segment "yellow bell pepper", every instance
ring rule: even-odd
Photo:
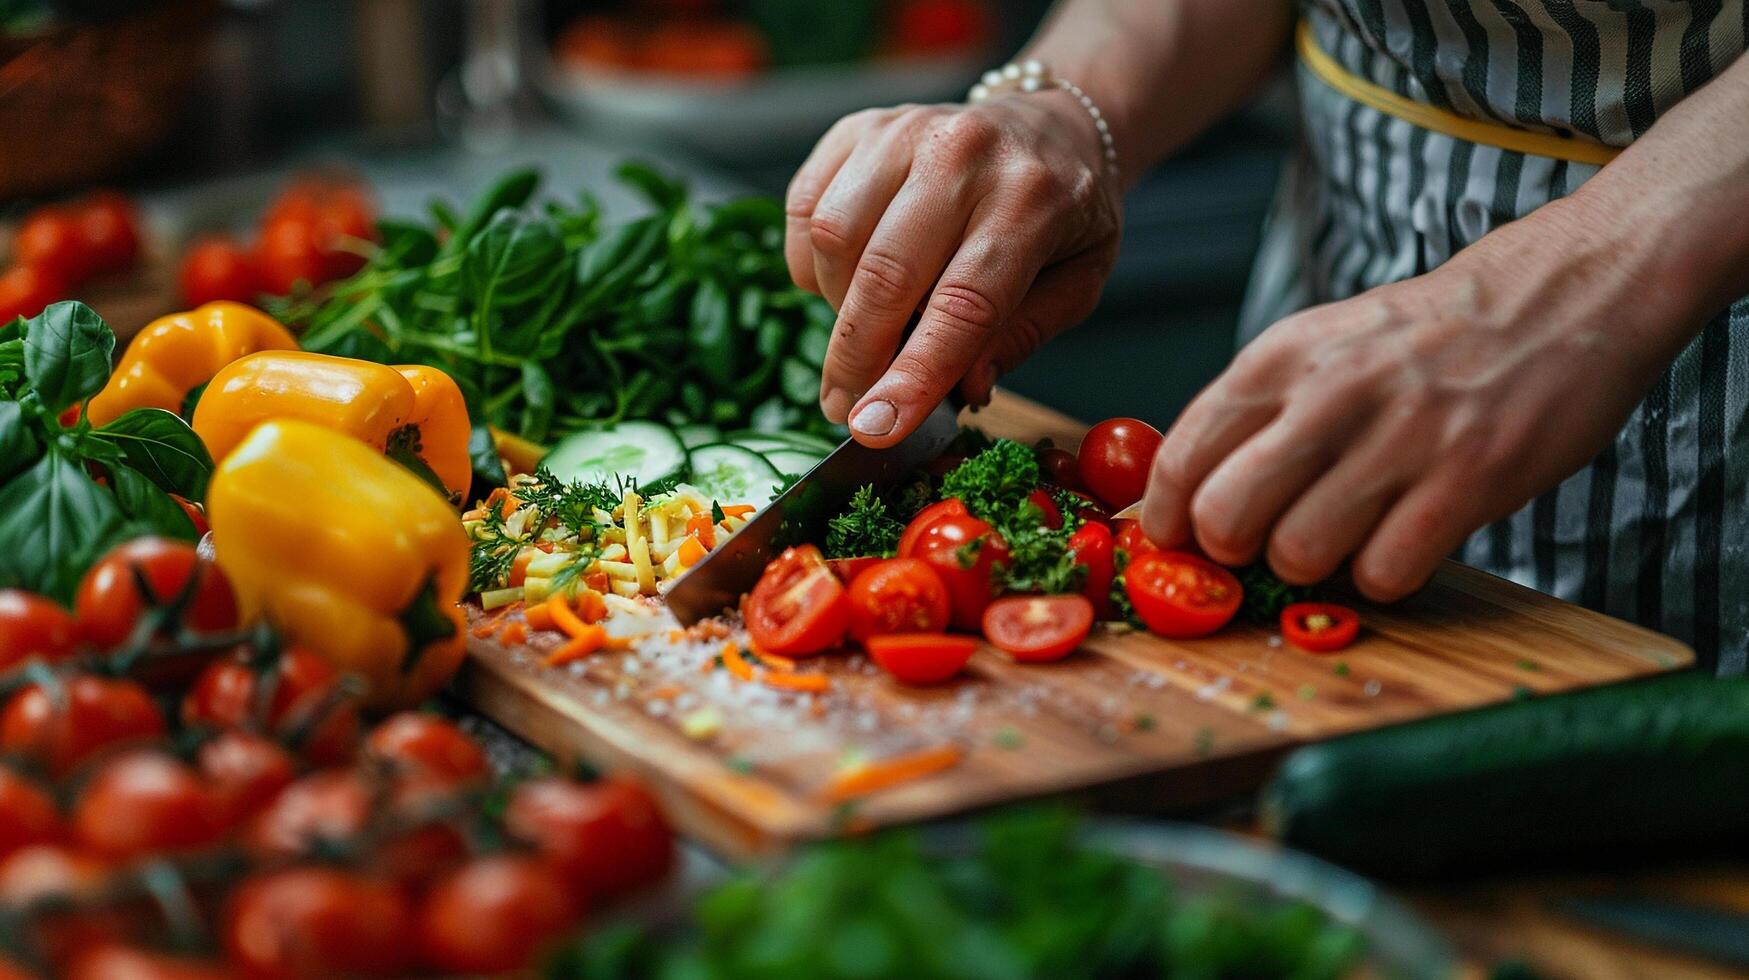
[[[455,672],[465,653],[464,617],[458,603],[468,580],[469,542],[453,509],[425,482],[363,443],[322,425],[284,418],[257,425],[218,465],[209,484],[207,503],[217,563],[227,575],[247,619],[266,618],[289,642],[304,646],[367,683],[366,705],[383,710],[411,706],[432,695]]]
[[[212,378],[220,369],[242,356],[265,350],[295,350],[298,346],[294,337],[274,319],[248,305],[222,301],[205,304],[194,310],[162,317],[148,325],[132,339],[105,387],[90,399],[86,410],[93,425],[104,425],[133,408],[153,407],[179,413],[190,391]]]
[[[222,461],[259,423],[271,419],[296,418],[351,435],[426,477],[459,504],[469,485],[471,466],[468,445],[470,426],[463,397],[453,380],[440,370],[419,365],[392,367],[373,362],[300,351],[267,351],[240,358],[215,374],[195,410],[192,425],[215,461]]]

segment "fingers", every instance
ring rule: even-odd
[[[843,163],[815,207],[809,228],[815,279],[821,294],[836,309],[841,309],[851,281],[869,239],[907,178],[912,165],[912,147],[895,133],[896,126],[880,138],[862,140]]]
[[[823,413],[833,422],[845,422],[851,409],[891,363],[905,327],[963,238],[971,208],[968,198],[951,187],[951,179],[929,167],[916,167],[879,221],[861,254],[841,305],[822,372],[821,404]]]
[[[1229,390],[1235,388],[1224,375],[1194,399],[1167,432],[1151,468],[1140,519],[1143,531],[1150,540],[1165,547],[1181,547],[1194,541],[1190,507],[1194,495],[1206,476],[1235,449],[1271,422],[1281,408],[1275,397],[1256,397]]]
[[[1335,457],[1327,421],[1301,415],[1279,417],[1230,453],[1204,479],[1191,496],[1189,511],[1195,540],[1205,554],[1224,565],[1242,565],[1255,560],[1278,517],[1329,467]]]
[[[1114,258],[1113,250],[1103,248],[1085,252],[1043,269],[1020,302],[967,373],[959,388],[968,405],[981,406],[989,403],[994,385],[1001,374],[1012,370],[1056,334],[1084,320],[1094,310]]]
[[[1455,551],[1474,529],[1484,524],[1491,515],[1478,511],[1475,502],[1480,495],[1458,491],[1450,481],[1430,478],[1419,483],[1390,509],[1353,562],[1351,570],[1356,588],[1368,598],[1380,602],[1395,602],[1422,588],[1443,559]]]
[[[792,179],[786,193],[786,228],[784,248],[785,259],[792,278],[802,288],[818,294],[819,288],[814,275],[813,247],[811,240],[811,222],[819,200],[861,137],[873,124],[875,113],[858,113],[840,120],[821,139]]]
[[[1317,480],[1288,507],[1269,534],[1266,556],[1271,569],[1285,581],[1294,584],[1313,584],[1328,578],[1352,555],[1360,549],[1401,494],[1407,481],[1390,464],[1391,453],[1401,449],[1386,440],[1373,440],[1378,448],[1357,447]]]

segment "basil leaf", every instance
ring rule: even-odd
[[[661,211],[674,211],[684,204],[687,192],[684,182],[667,177],[648,165],[636,162],[626,162],[615,171],[616,178],[637,190]]]
[[[92,433],[94,438],[110,444],[119,450],[122,462],[136,469],[165,491],[179,494],[191,500],[201,500],[214,464],[201,440],[186,422],[172,412],[154,408],[133,409]]]
[[[0,586],[20,587],[68,601],[86,564],[97,547],[106,542],[122,518],[113,496],[89,477],[79,462],[66,457],[61,451],[51,449],[33,466],[0,489]]]
[[[17,401],[0,401],[0,482],[8,479],[36,460],[41,455],[42,443],[27,423],[23,407]]]
[[[503,211],[521,208],[529,200],[541,180],[539,171],[532,168],[509,171],[492,184],[473,202],[464,218],[457,224],[453,215],[448,216],[452,233],[445,247],[447,253],[471,245],[472,237]],[[434,210],[441,202],[433,202]]]
[[[521,365],[521,387],[525,404],[523,408],[520,431],[525,438],[538,443],[545,441],[552,420],[556,398],[555,386],[545,369],[536,361],[524,361]]]
[[[473,477],[470,489],[470,500],[478,501],[485,498],[493,488],[504,486],[508,481],[502,462],[488,426],[483,422],[475,421],[470,434],[469,450],[473,471]]]
[[[698,370],[707,380],[720,387],[728,385],[738,374],[738,340],[733,329],[729,298],[720,283],[713,279],[707,279],[700,285],[693,298],[690,311],[688,337],[695,349],[693,353]]]
[[[119,509],[125,516],[154,533],[189,541],[199,540],[195,526],[180,505],[148,477],[137,470],[123,463],[109,467],[109,477]]]
[[[576,281],[581,289],[577,302],[578,315],[590,315],[610,306],[655,259],[664,242],[667,224],[657,216],[647,216],[611,230],[579,252],[576,264]]]
[[[102,389],[110,375],[115,336],[103,319],[82,302],[65,301],[52,304],[28,322],[24,342],[24,354],[26,371],[45,408],[52,413],[58,413],[67,406]]]

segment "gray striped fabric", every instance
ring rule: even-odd
[[[1722,673],[1742,674],[1749,649],[1749,297],[1720,314],[1677,359],[1609,448],[1591,464],[1510,518],[1475,534],[1456,558],[1502,576],[1677,636],[1694,645],[1704,664]],[[1399,93],[1473,117],[1626,146],[1665,110],[1743,54],[1749,23],[1747,0],[1303,0],[1320,46],[1351,71]],[[1570,192],[1598,168],[1504,151],[1422,130],[1337,95],[1301,68],[1302,145],[1280,188],[1247,296],[1241,327],[1242,343],[1288,313],[1428,271],[1490,230]]]

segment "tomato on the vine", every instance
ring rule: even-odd
[[[213,843],[226,831],[206,783],[192,767],[159,750],[139,750],[113,757],[102,764],[80,791],[73,806],[71,823],[77,843],[100,855],[120,862],[160,853],[193,850]]]
[[[76,651],[76,628],[73,616],[52,599],[19,589],[0,589],[0,670],[10,669],[32,657],[39,657],[48,662],[61,661]]]
[[[743,612],[750,640],[763,652],[785,656],[808,656],[841,645],[848,625],[849,607],[845,587],[827,566],[817,547],[810,544],[789,548],[769,564],[745,602]]]
[[[332,766],[350,761],[355,753],[360,725],[357,699],[345,693],[341,673],[326,660],[304,648],[295,646],[283,650],[274,663],[258,668],[245,653],[211,662],[184,695],[180,717],[188,727],[228,730],[253,724],[289,742],[315,766]],[[269,684],[272,690],[263,707],[257,684]]]
[[[1163,439],[1163,434],[1149,424],[1136,419],[1119,417],[1097,423],[1084,437],[1078,456],[1079,473],[1089,489],[1110,507],[1120,509],[1140,500],[1145,490],[1153,458]]]
[[[951,612],[951,604],[946,585],[929,565],[915,558],[896,558],[880,561],[859,574],[849,585],[850,612],[849,635],[860,643],[878,634],[933,632],[945,629]]]
[[[271,739],[249,732],[234,730],[221,733],[203,743],[198,751],[197,764],[224,826],[238,827],[270,804],[296,777],[297,763],[285,748]]]
[[[352,846],[368,832],[380,835],[365,861],[367,869],[385,878],[415,888],[449,869],[466,854],[466,842],[457,829],[442,820],[441,801],[453,797],[452,787],[417,776],[389,780],[368,776],[357,769],[327,769],[307,775],[284,788],[250,823],[243,843],[258,860],[279,861],[308,857]]]
[[[1315,602],[1290,603],[1280,614],[1280,626],[1286,641],[1308,652],[1324,653],[1333,652],[1346,648],[1356,639],[1360,628],[1360,617],[1355,610],[1338,604]]]
[[[532,966],[548,945],[581,922],[581,906],[555,869],[530,855],[498,854],[478,857],[447,875],[426,894],[418,913],[418,935],[426,964],[445,973],[470,975],[503,973]]]
[[[200,559],[192,543],[151,536],[132,539],[111,550],[85,573],[75,599],[75,613],[81,637],[100,649],[113,648],[129,638],[142,614],[148,609],[148,602],[167,603],[179,595],[192,576],[198,576],[193,595],[183,612],[182,624],[197,632],[215,632],[233,628],[239,623],[236,601],[229,582],[217,567]],[[142,595],[134,573],[137,569],[154,595]]]
[[[1047,662],[1060,659],[1079,647],[1088,635],[1094,620],[1094,606],[1084,595],[1030,595],[1012,596],[996,600],[985,610],[982,621],[984,637],[992,644],[1020,662]]]
[[[64,775],[102,749],[131,742],[156,740],[167,732],[164,719],[151,695],[139,684],[130,680],[83,675],[58,680],[60,689],[50,692],[35,684],[18,691],[0,712],[0,751],[36,761],[52,774]]]
[[[62,836],[63,826],[55,801],[44,788],[9,768],[0,767],[0,860],[25,846],[54,842]]]
[[[653,796],[641,784],[619,775],[588,783],[556,778],[535,779],[522,783],[512,791],[503,817],[506,834],[531,846],[561,872],[574,890],[587,901],[613,897],[659,880],[671,872],[676,856],[673,836]]]
[[[415,711],[402,711],[379,723],[366,739],[366,750],[374,759],[388,764],[399,772],[421,774],[441,783],[462,784],[484,781],[490,777],[491,771],[486,755],[478,743],[452,722],[437,716]]]
[[[893,633],[871,637],[866,644],[871,658],[881,668],[902,684],[921,686],[943,683],[960,673],[976,649],[978,643],[972,637],[934,632],[930,633]]]
[[[77,952],[64,972],[64,980],[234,980],[236,973],[218,961],[198,956],[157,951],[119,943],[107,943]]]
[[[408,935],[415,921],[402,890],[393,883],[359,872],[315,864],[259,874],[243,882],[229,898],[223,941],[231,960],[248,976],[281,980],[321,976],[379,976],[396,974],[410,966]]]
[[[1243,589],[1232,572],[1200,556],[1183,552],[1167,551],[1147,553],[1133,559],[1125,571],[1127,593],[1138,615],[1151,632],[1170,638],[1194,638],[1212,634],[1227,624],[1237,612],[1243,599]]]
[[[923,561],[937,573],[946,587],[951,599],[950,623],[956,629],[971,632],[979,630],[984,610],[998,593],[997,569],[1008,561],[1009,550],[1005,540],[988,523],[967,514],[949,514],[937,518],[924,529],[913,545],[911,555]]]

